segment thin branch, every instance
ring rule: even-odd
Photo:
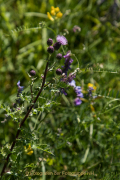
[[[44,74],[43,82],[42,83],[41,88],[38,93],[35,99],[27,112],[25,116],[21,122],[19,126],[19,130],[18,128],[15,139],[12,144],[10,149],[11,153],[16,143],[16,141],[21,131],[21,128],[29,115],[29,114],[34,106],[34,105],[36,102],[42,91],[44,87],[46,77],[48,68],[48,62],[47,62]],[[6,159],[6,161],[4,165],[1,173],[1,177],[2,177],[4,173],[8,163],[10,155],[12,154],[10,153],[9,153]]]
[[[55,61],[52,66],[48,69],[48,71],[52,69],[56,63],[58,61]]]
[[[48,86],[51,82],[49,82],[45,85],[44,86],[44,87]]]
[[[33,102],[33,94],[32,89],[32,85],[30,84],[31,96]]]

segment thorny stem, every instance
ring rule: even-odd
[[[32,84],[30,84],[31,96],[33,102],[33,95],[32,88]]]
[[[21,128],[29,115],[29,114],[34,106],[34,105],[36,102],[42,91],[44,87],[46,77],[47,73],[48,66],[48,62],[47,62],[44,74],[44,76],[41,87],[35,99],[27,112],[25,116],[21,122],[19,126],[19,130],[18,128],[15,138],[15,139],[12,144],[10,150],[12,152],[13,149],[16,143],[16,141],[21,131]],[[7,155],[6,161],[4,165],[1,173],[1,177],[2,177],[4,173],[8,163],[10,155],[12,154],[10,153]]]

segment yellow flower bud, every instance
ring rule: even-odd
[[[33,151],[30,151],[26,154],[28,155],[32,155],[33,153]]]
[[[52,21],[54,21],[53,17],[51,16],[49,12],[47,12],[47,14],[48,18]]]
[[[51,10],[51,15],[55,15],[55,13],[56,15],[55,10]]]
[[[56,13],[60,11],[59,7],[56,7],[55,10]]]
[[[51,10],[54,10],[55,9],[54,6],[51,6]]]
[[[60,12],[58,12],[56,15],[57,18],[60,18],[64,15]]]

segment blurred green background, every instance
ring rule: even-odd
[[[39,0],[35,1],[31,0],[0,0],[0,12],[1,16],[0,31],[0,88],[0,104],[2,104],[0,111],[0,118],[1,122],[0,129],[0,143],[1,149],[4,145],[7,149],[14,139],[17,129],[17,123],[12,118],[5,121],[5,111],[3,106],[8,106],[11,108],[16,99],[17,91],[17,81],[21,80],[21,86],[24,86],[24,92],[26,96],[29,91],[29,79],[28,72],[33,68],[36,72],[36,86],[38,86],[46,64],[45,60],[48,56],[46,43],[48,38],[53,38],[54,42],[57,34],[62,34],[66,33],[66,37],[68,41],[68,50],[75,54],[80,63],[80,72],[76,77],[76,84],[82,87],[86,99],[87,83],[93,83],[97,88],[96,94],[101,96],[101,98],[91,102],[84,102],[79,106],[75,107],[73,103],[75,95],[72,89],[67,90],[68,96],[61,95],[54,100],[59,103],[56,107],[53,103],[52,107],[47,106],[29,118],[25,124],[21,136],[21,140],[15,148],[15,152],[19,152],[17,156],[11,158],[7,170],[12,169],[14,175],[6,177],[13,179],[56,179],[60,180],[69,179],[104,179],[108,177],[110,179],[119,179],[120,177],[120,111],[119,107],[120,95],[120,80],[119,76],[120,72],[119,68],[120,62],[120,1],[110,0],[74,0],[76,1],[68,0],[65,1],[61,0]],[[60,172],[64,171],[69,172],[94,172],[94,175],[85,175],[80,177],[76,176],[47,176],[43,177],[37,176],[24,176],[27,168],[36,172],[43,172],[44,170],[50,172]],[[48,19],[47,14],[50,10],[51,6],[59,7],[64,16],[55,23]],[[30,143],[35,152],[30,156],[24,153],[24,146]],[[49,99],[49,87],[41,96],[45,97],[47,103]],[[73,72],[78,66],[75,58],[71,67]],[[5,162],[4,161],[1,151],[0,158],[0,170]],[[76,25],[81,28],[81,32],[73,32],[73,27]],[[48,81],[53,78],[55,74],[55,70],[48,75]],[[90,103],[94,106],[96,112],[91,112]],[[64,62],[63,58],[57,67],[61,67]],[[52,56],[51,65],[55,59],[55,55]],[[41,98],[40,104],[45,100]],[[25,136],[27,137],[25,142]],[[46,150],[47,148],[51,151]]]

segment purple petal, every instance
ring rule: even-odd
[[[77,106],[81,104],[83,102],[78,98],[77,97],[74,101],[75,106]]]
[[[72,63],[73,61],[74,60],[70,58],[69,62]]]
[[[77,97],[79,97],[83,98],[83,95],[82,90],[80,86],[76,86],[75,89],[75,91],[77,95]]]
[[[20,79],[17,84],[17,86],[20,86]]]
[[[83,98],[83,94],[84,93],[81,92],[77,93],[77,97]]]
[[[81,92],[82,91],[80,86],[76,86],[75,89],[76,94],[77,92]]]
[[[18,93],[21,93],[23,90],[24,86],[20,86],[20,79],[17,84],[18,88]]]
[[[89,87],[89,90],[93,91],[95,89],[93,87]]]
[[[75,84],[75,80],[73,80],[68,84],[71,86],[75,87],[76,85]]]
[[[61,45],[67,45],[68,43],[67,39],[63,36],[58,35],[56,39],[58,40],[56,41],[61,43]]]
[[[68,95],[67,94],[64,89],[65,88],[61,88],[61,93],[63,93],[64,95]]]
[[[66,58],[70,58],[71,51],[68,51],[66,55],[62,57]]]

